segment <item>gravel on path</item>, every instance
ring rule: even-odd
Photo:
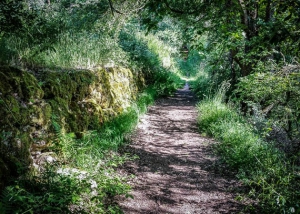
[[[197,126],[197,111],[195,106],[197,102],[187,85],[182,89],[177,91],[174,96],[162,99],[148,109],[148,113],[142,117],[135,133],[132,138],[132,143],[125,148],[125,152],[140,156],[139,159],[127,163],[120,169],[121,173],[128,175],[132,174],[136,176],[130,182],[133,188],[131,193],[134,198],[118,198],[118,204],[125,214],[181,214],[240,213],[243,207],[242,203],[235,200],[236,195],[233,191],[241,185],[233,176],[225,175],[220,168],[219,162],[212,149],[212,145],[216,143],[211,139],[200,136]]]

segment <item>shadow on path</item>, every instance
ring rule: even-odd
[[[161,213],[165,214],[212,213],[238,213],[244,206],[233,199],[236,197],[232,191],[240,185],[234,178],[224,175],[220,172],[217,159],[214,157],[211,145],[215,143],[211,140],[203,137],[198,133],[196,121],[197,116],[197,112],[195,108],[196,101],[193,95],[186,86],[185,88],[177,91],[173,97],[159,100],[155,106],[150,107],[148,113],[142,118],[130,145],[125,148],[125,152],[138,155],[139,159],[125,164],[121,171],[126,174],[134,174],[136,177],[129,182],[133,187],[132,195],[134,199],[119,198],[118,203],[124,213],[133,214],[143,213],[148,214]]]

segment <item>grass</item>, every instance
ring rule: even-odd
[[[56,142],[51,150],[54,154],[55,160],[43,166],[40,171],[35,171],[24,175],[17,180],[12,182],[4,191],[0,198],[0,213],[108,213],[122,213],[113,201],[114,197],[118,195],[123,195],[127,197],[132,197],[129,193],[130,187],[126,182],[126,178],[121,177],[116,170],[118,166],[129,160],[137,158],[126,154],[119,154],[118,149],[128,142],[128,137],[138,122],[139,116],[147,111],[147,106],[153,102],[159,96],[169,96],[179,87],[183,85],[183,81],[172,72],[174,68],[167,63],[171,55],[169,48],[160,40],[153,35],[149,36],[143,35],[143,40],[139,41],[133,29],[130,33],[131,39],[125,41],[115,36],[92,33],[81,31],[76,33],[66,32],[61,33],[54,42],[40,46],[27,42],[26,38],[12,37],[0,37],[0,49],[6,52],[0,57],[0,61],[6,64],[24,67],[50,67],[91,68],[99,66],[114,65],[129,67],[133,70],[141,71],[145,76],[145,83],[150,85],[141,93],[136,101],[122,114],[105,124],[98,130],[91,130],[86,132],[81,139],[76,138],[75,133],[64,133],[59,126],[52,121],[56,132]],[[129,46],[122,49],[120,42],[125,42]],[[133,50],[128,48],[132,46]]]
[[[111,121],[107,122],[100,130],[90,131],[84,134],[83,138],[77,139],[73,133],[66,134],[61,132],[57,138],[59,147],[52,148],[59,151],[57,161],[44,165],[44,169],[40,172],[30,173],[25,175],[13,184],[6,188],[0,198],[0,213],[121,213],[121,210],[114,204],[113,199],[116,195],[123,195],[126,197],[132,197],[129,193],[130,187],[126,182],[127,177],[121,177],[115,169],[126,161],[138,158],[127,154],[119,154],[118,149],[126,143],[129,135],[138,123],[139,116],[147,111],[147,106],[153,103],[157,95],[156,91],[153,87],[147,89],[140,94],[136,102],[122,114]]]
[[[45,22],[45,32],[37,32],[40,27],[36,24],[26,30],[26,34],[0,35],[0,47],[1,53],[0,62],[7,65],[28,68],[38,73],[40,68],[81,68],[108,67],[116,65],[130,68],[136,76],[140,72],[145,79],[145,83],[150,85],[128,109],[121,115],[108,122],[98,130],[91,130],[86,132],[81,139],[77,139],[74,133],[64,133],[54,119],[51,123],[56,132],[56,142],[51,150],[54,154],[55,160],[48,164],[42,166],[41,171],[34,171],[21,177],[6,188],[0,198],[0,213],[121,213],[113,201],[114,196],[121,195],[131,197],[129,193],[130,187],[126,183],[126,178],[121,178],[116,171],[116,167],[128,160],[136,158],[126,154],[120,155],[117,150],[127,142],[130,133],[136,125],[140,115],[147,111],[147,106],[152,103],[157,96],[168,96],[184,83],[172,71],[176,70],[174,59],[174,55],[178,55],[177,46],[172,46],[168,43],[168,39],[161,39],[155,34],[147,34],[139,24],[128,29],[125,19],[111,17],[100,19],[99,14],[104,17],[103,12],[91,4],[98,13],[92,14],[85,14],[81,18],[77,18],[89,4],[81,4],[82,8],[77,11],[78,4],[70,9],[71,13],[67,13],[67,17],[63,14],[55,16],[57,10],[49,11],[52,7],[47,8],[47,13],[41,15],[53,17]],[[87,19],[90,15],[99,19],[99,26],[94,25]],[[63,27],[65,23],[73,26],[51,29],[59,22]],[[91,27],[75,27],[81,24],[91,24]],[[164,37],[177,38],[164,32]],[[123,31],[128,31],[124,36],[119,34]],[[66,18],[64,23],[60,18]],[[36,37],[40,33],[44,36]]]
[[[150,86],[138,95],[137,100],[131,103],[131,106],[125,110],[122,114],[107,122],[103,126],[97,130],[91,130],[84,133],[82,138],[78,139],[74,133],[64,133],[59,126],[56,126],[56,142],[51,150],[56,153],[54,161],[46,162],[41,166],[40,171],[33,171],[24,175],[5,189],[0,197],[0,213],[100,213],[123,213],[114,202],[114,197],[118,195],[123,195],[126,197],[131,197],[130,192],[131,187],[126,183],[127,178],[120,175],[117,171],[117,167],[127,161],[138,157],[127,154],[121,154],[118,152],[121,147],[128,142],[131,133],[137,125],[140,115],[147,111],[147,106],[151,105],[158,96],[165,96],[169,95],[184,83],[171,72],[163,72],[156,75],[154,84]]]
[[[131,187],[126,183],[127,178],[120,175],[117,171],[117,167],[126,161],[134,159],[138,157],[118,153],[120,147],[127,143],[131,133],[137,125],[140,115],[147,111],[147,106],[151,105],[157,97],[170,95],[174,90],[182,85],[183,81],[171,72],[164,72],[155,73],[155,82],[139,94],[136,101],[132,101],[131,106],[125,110],[122,114],[107,122],[97,130],[91,130],[84,133],[82,138],[78,139],[74,133],[65,133],[57,124],[53,124],[56,131],[56,139],[51,149],[53,159],[39,166],[39,170],[33,171],[20,177],[19,179],[7,186],[0,198],[0,213],[90,213],[123,213],[114,202],[114,197],[118,195],[123,195],[126,197],[131,197],[130,192]]]
[[[80,69],[85,68],[90,69],[96,67],[116,64],[121,65],[128,64],[128,58],[123,50],[119,47],[118,40],[107,35],[85,32],[81,32],[76,34],[68,33],[61,34],[56,42],[47,44],[43,49],[42,46],[34,45],[22,38],[12,36],[11,38],[0,38],[0,50],[3,49],[4,55],[0,57],[0,61],[6,61],[11,65],[16,65],[20,64],[25,66],[53,67],[76,68]],[[42,50],[38,49],[42,48]]]
[[[299,167],[297,168],[291,159],[287,158],[285,154],[279,150],[271,143],[264,141],[262,137],[257,134],[252,126],[247,122],[246,118],[242,117],[234,108],[223,102],[225,90],[220,90],[214,97],[203,100],[198,105],[199,116],[198,121],[201,131],[216,138],[220,142],[216,148],[222,159],[226,163],[230,169],[235,171],[239,179],[250,188],[249,195],[255,199],[258,199],[263,213],[300,213]]]
[[[76,35],[64,34],[59,38],[58,42],[44,52],[37,54],[33,59],[33,63],[36,64],[42,63],[45,67],[54,67],[58,65],[62,67],[90,68],[98,66],[102,66],[110,63],[114,63],[123,64],[127,62],[126,59],[127,59],[126,54],[119,48],[117,40],[104,35],[100,35],[87,33],[81,33]]]

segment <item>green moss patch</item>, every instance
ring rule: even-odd
[[[6,169],[7,167],[10,174],[17,174],[22,169],[26,169],[32,162],[32,158],[37,154],[48,150],[47,147],[51,146],[56,139],[59,132],[71,133],[75,133],[77,137],[81,137],[84,132],[88,130],[99,129],[105,121],[109,121],[124,112],[136,98],[139,87],[144,86],[142,76],[134,76],[129,69],[121,68],[100,68],[96,70],[81,70],[39,71],[37,79],[33,74],[16,68],[6,67],[0,67],[0,115],[1,119],[0,123],[1,127],[0,134],[1,143],[0,150],[0,155],[5,157],[0,164],[0,169]]]

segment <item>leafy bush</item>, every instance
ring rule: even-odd
[[[108,122],[97,130],[90,130],[83,133],[63,133],[58,123],[53,119],[52,123],[57,135],[53,148],[47,148],[51,151],[57,153],[56,165],[51,165],[41,169],[37,172],[27,174],[6,188],[0,199],[0,209],[5,213],[120,213],[120,209],[113,203],[113,198],[117,195],[124,195],[131,198],[129,192],[130,186],[126,184],[126,178],[120,178],[115,168],[126,161],[134,158],[127,155],[120,155],[117,151],[127,141],[128,135],[134,128],[138,121],[139,115],[145,112],[147,107],[156,97],[170,95],[183,83],[175,73],[176,69],[172,54],[176,54],[177,49],[170,46],[166,35],[147,34],[139,23],[131,28],[126,19],[132,16],[111,16],[111,10],[107,1],[67,1],[54,1],[49,5],[42,3],[35,5],[36,1],[25,2],[36,16],[25,26],[17,32],[9,32],[9,34],[0,34],[0,49],[5,53],[0,56],[0,63],[28,67],[38,75],[39,67],[49,67],[60,70],[61,67],[78,68],[86,68],[118,66],[130,67],[136,77],[141,74],[145,77],[148,88],[138,96],[138,100],[121,115]],[[115,6],[131,11],[129,1],[123,5],[124,1],[114,1]],[[131,5],[138,7],[136,2]]]
[[[179,70],[183,76],[184,75],[188,77],[194,77],[198,75],[199,71],[201,71],[202,67],[202,63],[204,60],[204,56],[199,54],[199,52],[195,50],[190,50],[188,54],[188,56],[186,60],[182,59],[183,58],[178,58],[177,61],[179,69]]]
[[[134,18],[129,24],[128,22],[127,28],[122,31],[120,35],[120,46],[122,47],[123,51],[127,52],[130,59],[130,66],[134,69],[141,71],[144,75],[146,80],[146,84],[152,85],[154,90],[156,90],[157,95],[162,96],[162,95],[167,96],[172,94],[175,90],[183,85],[183,81],[181,80],[176,72],[177,70],[176,63],[171,59],[173,58],[172,54],[178,54],[176,48],[171,47],[168,41],[162,40],[160,38],[160,34],[145,34],[145,32],[138,32],[140,27]],[[163,35],[166,37],[168,35]]]
[[[106,34],[102,34],[95,32],[92,33],[88,32],[82,32],[75,34],[69,33],[61,34],[60,37],[56,43],[46,50],[35,54],[34,56],[29,54],[24,55],[24,58],[28,57],[27,61],[31,61],[33,64],[45,67],[53,67],[82,68],[89,68],[89,69],[97,67],[102,66],[126,65],[128,57],[127,57],[125,52],[119,47],[117,40],[113,38]]]
[[[69,207],[71,204],[75,205],[79,204],[80,195],[86,187],[91,186],[85,181],[81,181],[78,179],[68,176],[55,173],[55,168],[48,166],[44,172],[39,176],[25,177],[18,181],[15,185],[9,186],[4,190],[1,199],[2,208],[4,213],[22,213],[26,212],[31,213],[48,213],[61,212],[65,213],[69,211]]]
[[[176,90],[178,88],[183,86],[183,81],[175,74],[171,72],[158,72],[154,74],[155,82],[153,86],[153,87],[158,95],[159,96],[169,96],[173,94]]]
[[[257,111],[252,113],[260,115],[266,118],[265,129],[270,131],[274,126],[278,126],[284,129],[291,139],[297,139],[300,135],[299,118],[300,120],[300,108],[299,110],[300,103],[298,98],[300,94],[299,79],[299,67],[297,66],[290,65],[283,68],[282,72],[270,73],[255,73],[240,79],[240,81],[235,92],[237,96],[236,100],[240,102],[243,101],[248,105],[248,109],[252,111]]]
[[[216,138],[220,142],[216,148],[221,155],[224,161],[231,169],[236,171],[238,176],[244,183],[250,187],[249,195],[259,200],[264,213],[296,213],[300,212],[300,206],[299,201],[300,197],[299,184],[299,169],[293,164],[293,160],[286,157],[284,153],[275,148],[273,144],[263,141],[261,137],[255,133],[254,129],[247,121],[247,120],[238,114],[235,109],[223,103],[221,98],[224,97],[224,91],[221,91],[213,98],[203,100],[198,105],[199,115],[198,122],[201,129],[206,133]]]

